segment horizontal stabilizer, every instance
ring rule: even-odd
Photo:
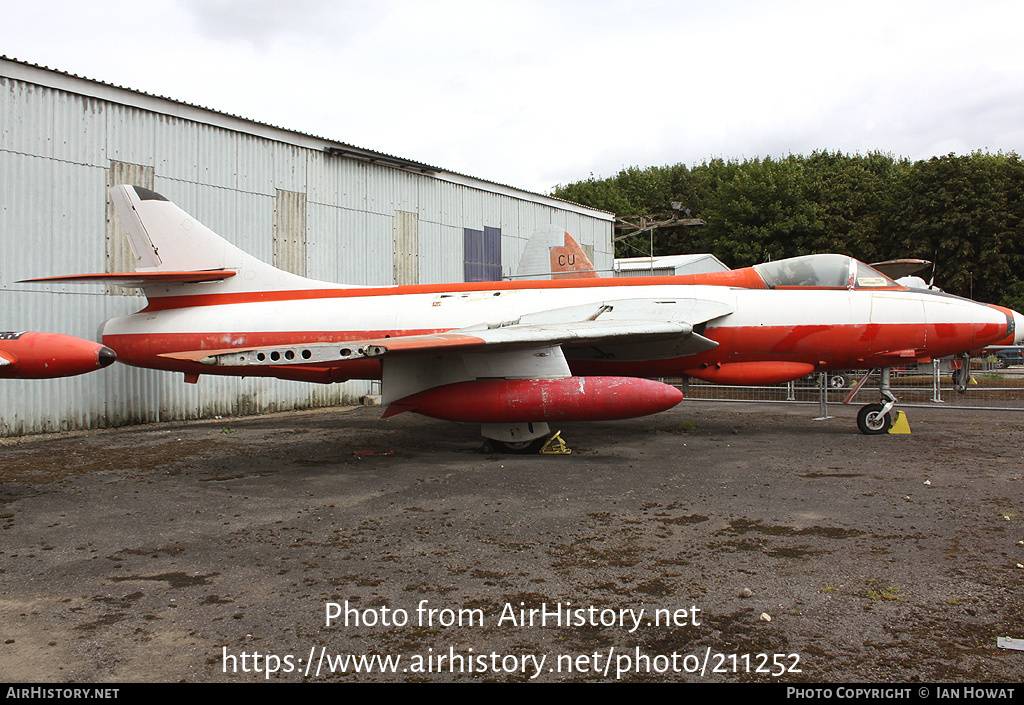
[[[106,283],[130,288],[147,286],[153,284],[176,283],[196,283],[225,280],[238,274],[235,270],[220,269],[214,270],[144,272],[104,273],[84,274],[46,277],[21,280],[17,283],[54,282],[87,283]]]

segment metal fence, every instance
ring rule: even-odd
[[[902,406],[938,406],[987,409],[1024,409],[1024,366],[1000,368],[995,358],[972,360],[971,378],[964,391],[957,391],[950,360],[942,360],[935,364],[920,365],[913,368],[891,370],[891,390]],[[828,404],[842,403],[865,374],[864,370],[815,375],[785,384],[762,386],[717,385],[696,380],[665,380],[681,387],[689,399],[772,402],[820,403],[823,384]],[[875,370],[848,403],[860,406],[879,401],[879,373]]]

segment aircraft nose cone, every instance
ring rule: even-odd
[[[995,305],[990,305],[990,307],[997,310],[1002,313],[1006,321],[1006,336],[998,341],[990,341],[988,345],[1006,346],[1021,345],[1024,341],[1024,315],[1006,307]]]
[[[100,368],[106,367],[113,363],[117,358],[115,351],[105,346],[98,351],[98,364]]]

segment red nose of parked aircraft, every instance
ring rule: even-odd
[[[67,335],[39,332],[0,332],[0,378],[43,379],[79,375],[108,366],[116,360],[116,352],[98,343]]]
[[[1013,337],[1013,345],[1019,345],[1024,343],[1024,315],[1013,310],[1009,310],[1014,322],[1015,329],[1015,333]]]
[[[996,345],[1017,345],[1024,344],[1024,315],[1008,308],[992,304],[992,308],[998,309],[1006,315],[1008,324],[1008,335],[1003,339],[991,344]]]

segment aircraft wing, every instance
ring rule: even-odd
[[[164,357],[222,366],[268,366],[327,363],[350,360],[430,354],[492,353],[559,346],[575,360],[589,352],[600,359],[654,359],[681,356],[713,349],[718,344],[693,331],[696,325],[734,312],[732,307],[715,301],[691,299],[658,300],[629,299],[582,305],[527,314],[510,321],[476,325],[444,332],[384,338],[239,349],[205,350],[168,353]]]

